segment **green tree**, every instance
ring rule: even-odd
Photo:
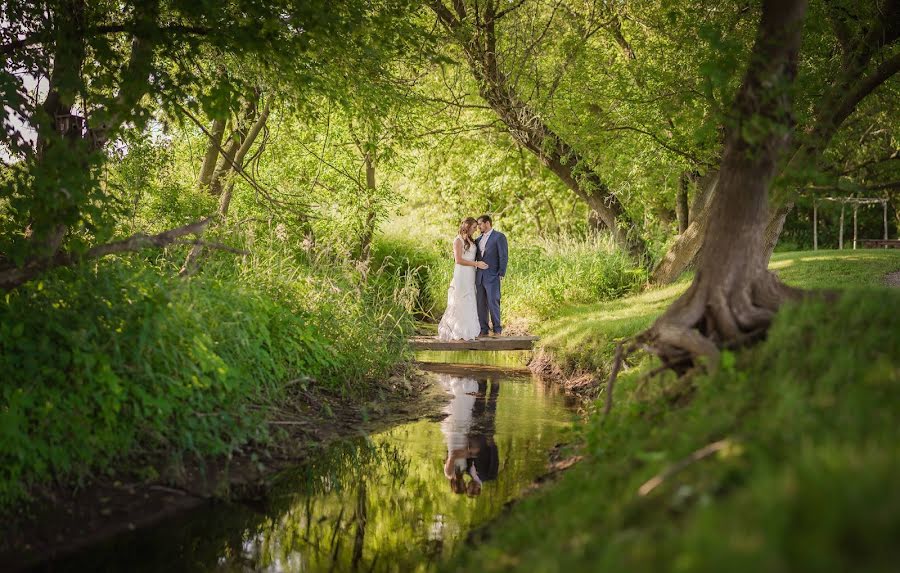
[[[411,39],[404,21],[410,4],[402,0],[387,0],[375,3],[283,0],[269,3],[157,1],[125,3],[56,0],[45,6],[23,1],[6,3],[2,35],[4,64],[0,87],[10,108],[37,132],[37,141],[31,146],[9,122],[1,140],[17,160],[4,169],[0,198],[3,215],[0,233],[0,286],[10,290],[50,268],[108,254],[173,243],[208,226],[208,219],[152,236],[140,234],[110,244],[115,221],[122,209],[101,182],[103,166],[109,161],[108,145],[127,129],[144,129],[157,107],[176,119],[193,109],[219,119],[254,83],[218,72],[215,67],[197,65],[197,58],[226,56],[253,63],[258,70],[297,90],[313,83],[336,94],[355,65],[370,64]],[[20,75],[49,78],[43,99],[26,91]],[[377,74],[377,65],[361,67]]]
[[[673,303],[648,331],[637,338],[663,359],[665,364],[681,372],[703,357],[718,363],[719,347],[738,345],[757,338],[766,331],[774,315],[785,300],[799,296],[800,292],[785,285],[767,269],[768,258],[764,243],[765,228],[768,221],[768,192],[792,133],[792,86],[797,71],[802,25],[806,5],[805,0],[765,0],[757,36],[743,81],[734,102],[725,142],[717,192],[710,209],[709,222],[694,281],[688,291]]]

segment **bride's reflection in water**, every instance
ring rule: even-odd
[[[468,494],[471,498],[480,495],[483,483],[497,478],[499,469],[499,452],[494,440],[497,399],[499,394],[500,384],[494,380],[446,375],[439,375],[440,384],[453,396],[445,411],[449,415],[440,423],[447,447],[447,456],[443,470],[452,491],[457,494]]]

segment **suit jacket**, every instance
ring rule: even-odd
[[[476,260],[484,261],[488,264],[489,268],[485,270],[478,269],[476,272],[476,284],[484,282],[498,282],[500,277],[505,276],[507,268],[508,256],[508,245],[507,240],[504,234],[493,229],[482,252],[480,245],[480,239],[478,242],[478,251],[476,254]]]

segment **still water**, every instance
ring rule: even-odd
[[[133,532],[53,564],[44,564],[45,571],[429,571],[456,551],[463,550],[467,532],[497,516],[507,501],[517,497],[532,480],[545,471],[548,450],[561,440],[573,417],[564,396],[525,373],[508,369],[520,359],[506,354],[453,355],[432,353],[419,355],[419,360],[433,361],[468,360],[483,365],[441,364],[430,376],[446,396],[446,406],[431,419],[411,422],[371,436],[334,445],[315,460],[283,475],[263,505],[218,503],[147,529]]]

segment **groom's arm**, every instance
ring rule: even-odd
[[[501,234],[498,241],[499,261],[499,266],[498,273],[500,277],[504,277],[507,269],[508,255],[508,246],[506,236]]]

